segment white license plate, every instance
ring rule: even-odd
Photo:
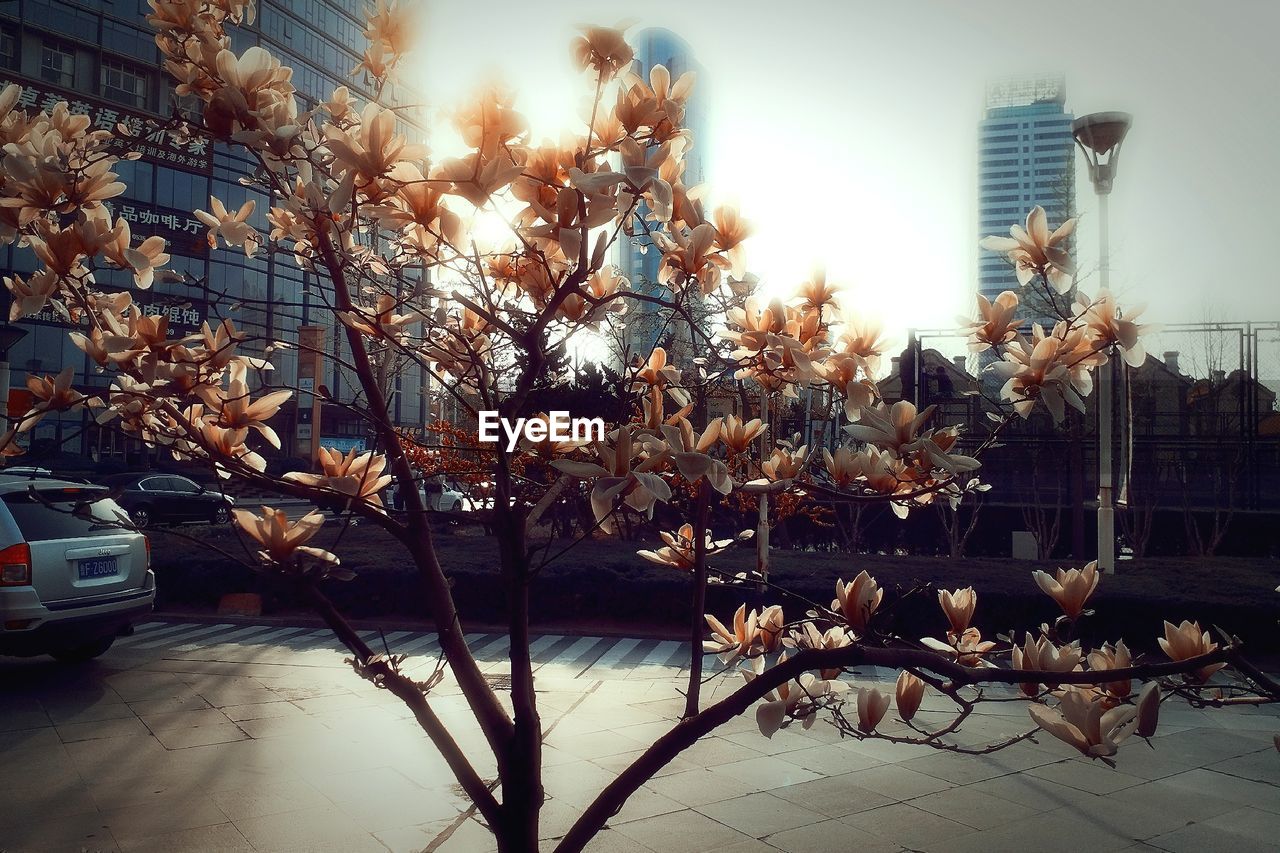
[[[117,575],[119,571],[116,557],[108,557],[80,561],[78,567],[80,580],[92,579]]]

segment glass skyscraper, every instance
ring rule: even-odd
[[[1029,210],[1038,204],[1045,209],[1051,230],[1074,213],[1074,145],[1071,128],[1074,116],[1065,109],[1065,82],[1062,77],[1046,76],[1003,80],[987,86],[985,114],[979,126],[979,238],[989,235],[1005,235],[1012,223],[1023,223]],[[1020,290],[1012,268],[1003,256],[992,252],[980,252],[978,292],[992,300],[1003,290]]]
[[[632,41],[636,62],[632,69],[647,82],[653,66],[663,65],[670,73],[673,84],[683,74],[691,71],[696,74],[696,84],[686,107],[684,124],[692,131],[694,146],[684,154],[684,184],[691,188],[705,182],[705,156],[709,143],[706,133],[708,121],[706,80],[687,43],[673,32],[658,27],[640,31]],[[624,318],[627,327],[624,343],[629,354],[646,358],[655,346],[688,343],[671,339],[679,324],[668,330],[662,327],[663,314],[654,303],[631,302]],[[616,263],[637,292],[653,295],[660,294],[657,279],[661,255],[652,245],[642,252],[642,246],[650,241],[641,235],[618,243]],[[690,336],[686,328],[683,333],[686,339]]]
[[[146,0],[3,0],[0,4],[0,79],[24,86],[22,106],[38,109],[65,99],[73,113],[90,114],[96,127],[111,128],[123,121],[141,132],[141,160],[119,162],[115,169],[129,189],[110,203],[114,214],[129,220],[135,240],[155,233],[166,238],[172,259],[167,268],[188,275],[188,284],[156,283],[150,291],[135,290],[128,272],[103,269],[94,274],[101,287],[133,290],[134,300],[168,316],[172,336],[197,331],[204,320],[214,324],[227,317],[259,342],[279,339],[295,342],[299,325],[334,323],[314,292],[314,275],[302,272],[289,254],[260,251],[250,259],[240,249],[210,248],[193,210],[209,208],[209,196],[218,196],[232,211],[251,198],[257,203],[251,221],[265,235],[269,202],[265,195],[238,182],[254,168],[241,149],[199,139],[180,145],[153,130],[159,117],[200,107],[190,99],[177,100],[145,17],[150,11]],[[335,86],[345,85],[363,101],[373,96],[363,76],[352,77],[365,46],[362,0],[260,0],[254,25],[229,28],[234,53],[260,44],[294,69],[292,78],[304,109],[328,98]],[[69,327],[49,310],[18,322],[29,333],[8,354],[16,387],[26,372],[55,373],[72,364],[78,387],[105,387],[109,382],[68,339]],[[66,452],[122,462],[136,458],[138,444],[92,424],[86,412],[43,420],[31,438],[33,462],[40,458],[38,448],[59,445]],[[403,425],[421,425],[426,414],[421,371],[412,365],[392,380],[394,414]],[[326,444],[350,446],[362,443],[366,426],[327,407],[322,432]],[[292,403],[272,422],[284,441],[283,455],[299,456],[309,424],[299,424]],[[0,247],[0,274],[30,274],[36,263],[30,249]],[[296,351],[286,350],[273,356],[279,384],[296,386]],[[400,111],[400,130],[416,142],[422,138],[417,109]],[[340,399],[350,399],[350,384],[337,372],[320,380]],[[416,94],[392,91],[383,101],[417,104]],[[9,410],[22,408],[24,391],[14,388]],[[330,330],[326,343],[336,355],[344,343]]]

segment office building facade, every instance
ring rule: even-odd
[[[1063,77],[1043,76],[1002,80],[987,86],[984,118],[979,125],[979,210],[978,237],[1007,233],[1011,223],[1023,223],[1028,212],[1037,204],[1044,208],[1052,229],[1074,213],[1074,145],[1071,128],[1074,116],[1065,107],[1066,91]],[[978,292],[992,300],[1003,290],[1020,290],[1013,269],[1002,255],[983,251],[979,259]]]
[[[110,203],[114,214],[129,220],[135,239],[157,234],[167,239],[171,270],[188,275],[188,283],[158,283],[149,291],[132,290],[136,301],[169,318],[171,333],[185,334],[228,317],[260,347],[271,339],[296,342],[298,326],[334,323],[316,296],[314,275],[302,272],[289,254],[260,251],[250,259],[241,249],[210,248],[194,210],[208,208],[211,194],[233,210],[252,198],[256,203],[251,224],[266,233],[267,196],[238,182],[254,168],[241,149],[201,139],[179,144],[153,129],[175,109],[198,109],[193,101],[177,101],[145,17],[150,11],[146,0],[5,0],[0,3],[0,79],[23,86],[22,106],[41,109],[65,99],[72,112],[90,115],[96,127],[112,128],[121,121],[141,132],[141,139],[129,144],[143,155],[137,161],[120,161],[115,170],[129,189]],[[260,44],[294,69],[292,80],[305,109],[327,99],[335,86],[346,85],[362,101],[372,96],[366,80],[352,75],[364,49],[362,0],[259,0],[254,25],[228,28],[235,53]],[[49,310],[17,322],[28,333],[8,354],[14,377],[10,411],[22,408],[25,373],[54,374],[71,364],[80,387],[105,387],[109,382],[68,339],[69,327]],[[140,451],[137,442],[93,425],[83,412],[43,420],[31,440],[34,459],[48,446],[101,461],[132,462]],[[404,425],[421,424],[426,412],[421,372],[414,365],[393,379],[395,414]],[[297,456],[310,440],[308,418],[291,403],[273,423],[285,442],[284,456]],[[361,446],[366,428],[353,419],[334,418],[320,429],[327,445]],[[37,263],[29,248],[0,247],[0,275],[29,274]],[[276,353],[274,382],[296,385],[296,352]],[[128,273],[105,269],[94,273],[101,286],[133,290]],[[338,372],[320,379],[342,400],[350,397],[350,383]],[[400,131],[420,140],[419,115],[403,113]],[[343,342],[330,330],[326,344],[337,355]],[[400,101],[416,104],[416,97],[404,92]]]
[[[693,187],[705,182],[705,157],[709,148],[706,79],[688,44],[672,31],[650,27],[638,33],[631,41],[635,51],[634,71],[647,82],[651,71],[657,65],[666,66],[674,83],[685,72],[695,72],[696,84],[686,107],[685,126],[692,131],[694,145],[684,155],[684,185]],[[631,302],[624,318],[626,328],[623,343],[628,354],[646,358],[656,345],[678,348],[689,341],[688,329],[681,331],[679,323],[665,329],[663,313],[654,303]],[[642,235],[619,241],[615,262],[637,292],[658,296],[664,290],[656,284],[661,255],[650,246],[646,252],[642,249],[649,239]]]

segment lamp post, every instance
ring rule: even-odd
[[[1109,295],[1109,222],[1108,199],[1113,185],[1120,148],[1133,120],[1130,114],[1121,112],[1105,112],[1086,115],[1076,119],[1072,126],[1073,135],[1089,166],[1089,175],[1099,202],[1100,243],[1099,254],[1100,296]],[[1114,364],[1111,359],[1099,369],[1099,487],[1097,528],[1098,538],[1097,566],[1104,573],[1113,573],[1115,569],[1115,547],[1113,493],[1113,407],[1112,392]]]

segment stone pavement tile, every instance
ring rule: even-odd
[[[64,743],[148,734],[148,730],[144,724],[134,716],[94,721],[60,724],[55,727],[58,735]]]
[[[182,830],[148,837],[121,841],[121,853],[254,853],[254,849],[233,825],[228,822],[214,825]]]
[[[301,737],[305,736],[322,738],[334,736],[334,732],[321,721],[298,710],[297,715],[263,717],[237,721],[236,725],[252,738],[261,739],[283,737]]]
[[[967,784],[1026,770],[1033,767],[1053,763],[1055,759],[1046,753],[1024,747],[1020,744],[990,755],[971,755],[935,750],[933,754],[900,762],[898,766],[916,771],[957,784]]]
[[[334,805],[367,831],[374,832],[415,825],[434,820],[453,819],[467,806],[463,799],[444,788],[424,789],[389,766],[375,769],[313,778],[308,781]]]
[[[1232,853],[1274,853],[1276,846],[1275,839],[1258,839],[1207,824],[1194,823],[1166,834],[1150,839],[1149,843],[1157,849],[1171,853],[1216,853],[1220,851]]]
[[[715,774],[705,768],[697,768],[649,780],[644,787],[691,807],[695,807],[736,797],[756,791],[755,785],[723,775]]]
[[[181,830],[224,823],[229,819],[207,796],[197,795],[171,796],[155,802],[102,812],[101,819],[109,828],[116,841],[121,844],[134,840]]]
[[[710,768],[719,765],[739,761],[751,754],[738,745],[716,736],[702,737],[690,747],[681,753],[681,757],[701,766]]]
[[[67,753],[83,777],[97,781],[113,778],[128,778],[140,776],[150,771],[165,769],[166,748],[149,734],[86,740],[65,744]]]
[[[92,853],[119,853],[120,849],[101,815],[96,813],[62,817],[56,820],[37,819],[29,823],[8,827],[3,830],[4,849],[20,853],[78,853],[83,850]]]
[[[38,757],[63,752],[63,743],[54,727],[32,728],[7,733],[0,740],[0,757],[7,761],[14,761],[29,757]]]
[[[999,851],[1033,851],[1037,853],[1108,853],[1132,846],[1133,839],[1089,819],[1089,813],[1071,809],[1059,809],[1030,817],[999,828],[974,832],[953,838],[937,840],[916,848],[931,853],[995,853]],[[1204,848],[1200,853],[1214,848]]]
[[[128,703],[131,710],[140,717],[186,711],[195,711],[209,709],[210,705],[204,698],[196,694],[192,694],[180,697],[142,700]]]
[[[93,785],[91,799],[102,811],[122,809],[135,806],[154,805],[162,806],[165,802],[178,798],[187,798],[204,794],[207,790],[204,779],[201,775],[183,771],[154,771],[134,778],[114,779],[109,784]]]
[[[688,807],[688,803],[665,796],[642,786],[630,796],[618,814],[609,821],[614,824],[618,824],[668,813],[679,811]]]
[[[234,820],[329,806],[329,800],[313,786],[301,779],[277,778],[270,779],[264,778],[259,782],[240,785],[210,792],[208,796],[229,819]]]
[[[775,796],[826,816],[836,818],[890,804],[897,801],[855,784],[847,773],[843,775],[823,778],[775,789],[770,792]]]
[[[220,710],[233,722],[295,716],[304,716],[305,714],[300,708],[290,702],[282,700],[274,700],[260,703],[242,704],[220,706]]]
[[[1197,769],[1163,779],[1163,783],[1195,792],[1207,792],[1240,805],[1246,805],[1280,814],[1280,791],[1274,786],[1207,769]]]
[[[36,729],[51,726],[52,722],[46,711],[33,701],[32,707],[0,709],[0,733],[7,733],[21,730]]]
[[[346,692],[305,698],[295,698],[291,700],[307,713],[323,713],[332,711],[366,707],[374,704],[371,696]]]
[[[1273,746],[1248,755],[1244,755],[1209,765],[1208,769],[1217,771],[1248,780],[1269,784],[1275,786],[1280,786],[1280,759]]]
[[[1273,843],[1280,843],[1280,815],[1270,811],[1246,807],[1218,815],[1206,821],[1206,825],[1222,828],[1236,834]]]
[[[904,803],[898,803],[840,818],[841,822],[860,830],[914,850],[925,849],[960,839],[973,832],[971,827]]]
[[[936,754],[937,750],[930,746],[907,744],[897,744],[877,739],[864,739],[862,740],[852,740],[847,743],[847,748],[885,763],[900,763],[915,758]]]
[[[154,732],[154,736],[168,749],[174,750],[246,740],[250,737],[235,724],[230,722],[224,722],[186,728],[164,729]]]
[[[1186,761],[1195,766],[1205,766],[1231,758],[1257,751],[1271,745],[1270,734],[1261,732],[1234,732],[1212,727],[1203,727],[1165,735],[1152,740],[1156,749],[1165,752],[1171,757]]]
[[[1161,746],[1151,748],[1137,738],[1132,738],[1123,745],[1117,757],[1118,768],[1127,774],[1153,781],[1169,777],[1196,768],[1200,762],[1176,755]]]
[[[557,726],[546,742],[561,750],[579,758],[589,760],[645,748],[649,745],[609,730],[586,732],[575,731],[571,726],[562,724]]]
[[[821,774],[815,773],[783,760],[776,756],[760,756],[722,764],[718,764],[709,768],[713,773],[722,778],[729,778],[741,781],[760,791],[796,784],[820,778]],[[750,751],[742,750],[740,755],[750,755]]]
[[[840,775],[844,773],[880,766],[883,762],[852,749],[845,748],[845,744],[837,743],[823,743],[802,749],[781,753],[777,757],[784,761],[823,775]]]
[[[774,755],[812,747],[818,743],[800,732],[797,727],[789,727],[775,733],[771,738],[766,738],[757,728],[734,733],[718,734],[723,740],[740,745],[745,752],[758,755]]]
[[[548,795],[580,808],[588,805],[603,788],[616,778],[617,775],[586,760],[564,764],[544,769],[544,787]]]
[[[966,825],[975,829],[991,829],[1035,815],[1039,810],[966,787],[957,787],[949,790],[923,796],[909,801],[910,805],[934,814]]]
[[[789,853],[849,853],[853,851],[860,853],[897,853],[901,848],[899,844],[856,829],[838,820],[828,820],[773,834],[764,839],[769,845]]]
[[[592,763],[604,769],[614,773],[619,773],[627,767],[643,754],[644,750],[639,749],[603,757],[590,759]],[[692,769],[699,769],[695,764],[684,759],[677,757],[660,769],[655,775],[659,776],[682,772]],[[552,766],[556,763],[563,763],[564,754],[557,751],[556,759],[551,765],[547,765],[546,754],[551,747],[544,746],[543,767]],[[570,756],[568,760],[576,760]]]
[[[858,786],[896,800],[907,800],[945,790],[954,787],[951,783],[895,765],[889,764],[847,774],[848,781]]]
[[[364,853],[370,851],[385,853],[385,848],[353,819],[333,806],[243,819],[234,821],[235,827],[256,850],[283,853],[295,851],[308,851],[312,853]]]
[[[999,777],[968,785],[964,789],[991,795],[1012,803],[1023,805],[1037,812],[1053,811],[1065,807],[1080,808],[1086,810],[1099,799],[1097,795],[1051,781],[1034,777],[1024,773]]]
[[[777,797],[766,791],[696,807],[695,810],[749,836],[757,838],[823,820],[823,815]]]
[[[1097,794],[1107,794],[1137,785],[1142,784],[1145,780],[1082,758],[1072,758],[1055,763],[1033,768],[1025,772],[1030,775],[1053,782]]]
[[[54,724],[64,724],[133,717],[135,712],[122,700],[114,696],[101,698],[86,704],[77,702],[43,700],[42,702],[49,717]]]
[[[664,853],[724,853],[731,845],[754,840],[748,836],[696,811],[686,810],[635,821],[617,826],[612,831],[638,842],[652,850]]]
[[[0,807],[0,850],[5,849],[3,840],[8,834],[8,827],[29,822],[36,818],[49,821],[58,821],[68,817],[82,815],[96,815],[98,809],[92,795],[93,788],[75,772],[34,780],[6,764],[0,764],[0,772],[6,781],[2,807]]]
[[[155,713],[139,714],[139,718],[153,733],[158,731],[201,727],[211,725],[229,723],[228,719],[220,710],[209,708],[197,709],[190,708],[186,709],[166,711]]]

